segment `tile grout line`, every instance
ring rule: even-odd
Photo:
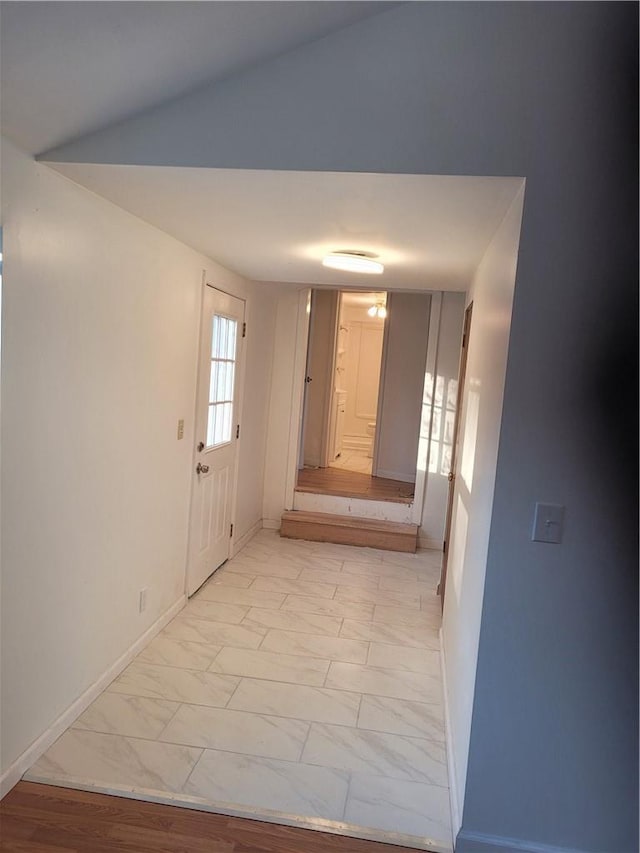
[[[351,771],[347,771],[348,776],[347,781],[347,788],[345,796],[344,805],[342,812],[342,821],[346,823],[346,814],[351,792],[351,785],[354,773]]]
[[[330,671],[331,673],[331,668],[334,662],[333,660],[329,660],[329,665],[325,674],[325,677],[322,686],[324,688],[328,687],[326,683],[329,676]]]
[[[211,662],[206,669],[178,665],[178,664],[163,663],[144,661],[137,662],[137,659],[131,662],[141,667],[160,667],[170,670],[179,670],[184,672],[201,673],[216,675],[222,675],[222,673],[210,672],[209,668],[225,646],[223,646],[215,655]],[[131,665],[130,665],[102,692],[119,693],[121,691],[114,691],[110,690],[111,686],[121,680],[127,673]],[[145,698],[166,698],[164,697],[142,697]],[[168,700],[172,702],[177,700]],[[140,695],[138,694],[129,694],[132,695]]]
[[[360,729],[360,713],[361,711],[364,694],[360,693],[360,697],[358,705],[358,710],[356,716],[356,720],[355,727],[356,729]]]
[[[443,746],[440,742],[434,741],[427,738],[411,736],[366,729],[359,729],[355,727],[342,724],[324,723],[314,723],[310,727],[323,728],[342,729],[364,738],[367,734],[387,738],[392,738],[407,742],[410,747],[416,743],[414,748],[419,750],[422,743],[432,743],[439,747]],[[393,776],[378,772],[370,775],[396,780],[422,783],[448,789],[448,777],[446,786],[428,779],[423,780]],[[313,766],[323,767],[350,772],[359,772],[346,767],[329,764],[316,763],[307,761],[302,763],[314,764]],[[428,759],[438,763],[427,754]],[[368,760],[361,757],[361,760],[366,762]],[[444,765],[446,772],[446,755]],[[416,768],[417,773],[423,772]]]
[[[308,722],[308,727],[304,743],[300,752],[300,755],[297,762],[299,764],[305,764],[302,759],[311,733],[312,726],[314,723],[314,721],[305,721]]]
[[[206,749],[201,747],[200,754],[194,763],[187,777],[182,785],[180,789],[183,793],[187,794],[186,788],[193,774],[204,755]]]
[[[180,702],[171,717],[155,739],[156,741],[161,742],[161,738],[164,733],[169,725],[173,720],[177,714],[180,709],[182,708],[183,704],[187,704]]]
[[[397,632],[408,638],[415,626],[402,624],[402,620],[397,623],[391,622],[379,622],[375,620],[376,610],[376,605],[371,604],[368,617],[358,616],[335,616],[327,613],[308,611],[285,610],[285,606],[291,601],[290,596],[296,593],[285,594],[278,605],[264,608],[268,611],[280,613],[283,618],[283,627],[279,628],[259,626],[259,630],[254,627],[253,631],[259,639],[258,647],[249,649],[217,643],[200,643],[200,645],[214,645],[218,648],[209,666],[213,665],[218,656],[226,649],[241,653],[244,651],[249,652],[257,651],[264,653],[270,651],[263,648],[273,631],[287,631],[287,619],[300,619],[300,624],[304,625],[305,621],[311,627],[309,620],[316,616],[337,620],[329,625],[336,628],[337,634],[324,632],[316,625],[314,629],[320,633],[310,633],[306,631],[289,630],[291,643],[295,649],[297,641],[304,645],[304,637],[317,638],[321,640],[330,640],[337,639],[345,641],[353,640],[359,643],[366,643],[365,663],[337,660],[332,657],[317,657],[313,655],[294,653],[295,657],[303,658],[307,657],[314,660],[325,661],[327,666],[322,685],[309,685],[294,681],[280,681],[282,685],[292,689],[299,688],[313,690],[325,690],[336,696],[337,705],[336,710],[341,707],[346,711],[347,706],[342,705],[338,697],[338,693],[357,695],[358,699],[355,711],[355,721],[348,724],[336,723],[320,723],[316,721],[301,720],[299,716],[289,716],[281,714],[266,713],[238,708],[239,709],[229,707],[243,684],[253,681],[262,682],[277,689],[278,681],[252,676],[232,675],[235,683],[223,706],[185,702],[163,697],[139,697],[143,698],[160,698],[170,701],[176,702],[176,707],[171,717],[154,740],[164,744],[168,742],[159,741],[182,707],[191,704],[197,707],[219,710],[226,709],[232,712],[236,711],[245,713],[254,718],[268,716],[286,720],[296,721],[306,726],[305,736],[297,760],[292,762],[286,759],[277,759],[281,761],[287,761],[295,765],[329,769],[335,772],[342,774],[342,778],[347,782],[342,811],[343,819],[346,815],[348,806],[352,791],[352,784],[357,772],[344,766],[335,768],[331,765],[305,763],[302,759],[313,730],[322,727],[338,727],[351,732],[355,736],[361,735],[366,732],[373,734],[398,737],[410,743],[417,741],[431,742],[438,747],[442,747],[442,742],[425,734],[417,735],[403,735],[398,733],[360,727],[361,714],[365,697],[370,696],[374,697],[378,694],[358,691],[344,687],[328,687],[327,683],[331,673],[335,671],[334,664],[358,667],[363,667],[371,671],[379,671],[392,673],[402,684],[403,678],[425,682],[429,680],[429,674],[407,670],[405,674],[399,673],[392,667],[372,667],[370,663],[372,651],[374,644],[396,648],[401,654],[404,648],[415,649],[416,653],[423,657],[425,652],[433,651],[437,653],[437,649],[432,649],[427,645],[416,646],[408,644],[407,640],[403,642],[393,636]],[[387,564],[383,561],[383,555],[360,553],[362,549],[354,549],[356,555],[350,553],[348,557],[359,556],[363,557],[362,563],[371,562],[372,572],[368,575],[366,569],[362,572],[348,573],[351,579],[360,578],[362,579],[347,588],[354,590],[353,595],[364,594],[379,595],[384,598],[384,592],[394,592],[381,589],[381,583],[385,578],[384,571]],[[306,569],[304,563],[308,560],[307,567],[309,571],[315,568],[321,572],[323,560],[332,564],[325,571],[332,571],[331,566],[337,563],[342,573],[345,565],[350,560],[346,559],[339,560],[337,554],[329,552],[325,558],[321,551],[314,553],[312,548],[307,555],[296,554],[295,560],[299,560],[301,566],[299,570],[296,565],[290,568],[297,569],[296,578],[279,578],[283,580],[307,581],[307,578],[301,577]],[[247,621],[251,618],[247,616],[252,608],[258,608],[265,605],[257,604],[247,606],[243,604],[234,606],[246,608],[239,623],[230,623],[220,622],[215,619],[206,620],[206,617],[191,617],[193,618],[205,620],[217,625],[233,627],[241,626],[244,630],[252,630]],[[351,632],[357,635],[352,637],[344,636],[346,622],[361,623],[363,628],[367,629],[375,633],[377,631],[382,634],[382,639],[375,639],[358,637],[356,631]],[[387,603],[382,603],[378,606],[403,607],[414,612],[424,612],[427,619],[416,628],[422,633],[423,630],[430,631],[432,627],[429,623],[428,612],[422,608],[423,600],[420,596],[418,608],[395,602]],[[265,563],[270,560],[276,561],[280,555],[272,552],[276,550],[271,544],[272,537],[261,537],[265,544],[261,554],[267,553],[267,559],[261,559],[258,564],[265,570]],[[342,602],[346,604],[352,603],[349,599],[336,598],[340,593],[342,585],[338,581],[334,584],[329,584],[334,588],[331,597],[326,599],[321,596],[312,596],[319,607],[318,602],[327,601]],[[427,706],[437,707],[442,704],[422,699],[412,699],[391,695],[378,698],[396,700],[400,702],[413,702]],[[209,669],[197,669],[193,670],[189,667],[180,667],[170,664],[150,664],[150,666],[164,666],[168,669],[181,669],[187,672],[201,672],[218,675],[228,678],[230,674],[224,673],[210,673]],[[182,790],[185,790],[208,748],[200,747],[200,752],[182,786]],[[261,574],[253,577],[248,587],[241,587],[237,589],[249,589],[253,592],[260,592],[254,586],[259,577],[268,578],[275,581],[279,576],[267,574]],[[414,779],[406,780],[427,785],[431,784],[435,787],[444,787],[432,782],[420,782]],[[423,575],[413,572],[416,583],[422,581]],[[267,756],[252,756],[262,761],[273,760]],[[396,779],[394,777],[387,777],[383,774],[375,773],[375,777]],[[312,578],[310,582],[322,583],[328,585],[321,578],[316,581]],[[391,560],[388,565],[395,565],[401,568],[406,568],[400,563],[394,564]],[[235,750],[221,749],[221,752],[233,753]],[[179,643],[182,639],[169,637],[167,639],[174,640]],[[284,560],[283,565],[289,565],[286,561],[286,554],[282,554]],[[331,705],[329,705],[327,717],[331,715]],[[260,552],[260,544],[258,540],[255,544]],[[396,589],[396,593],[403,593],[403,589]],[[233,602],[217,602],[220,603],[233,605]],[[300,595],[307,595],[311,598],[311,594],[300,593]],[[280,552],[285,552],[287,548],[281,548]],[[239,753],[249,756],[253,753]],[[181,642],[199,642],[185,640]],[[374,561],[379,555],[379,562]],[[409,563],[407,563],[407,572],[409,569]],[[357,598],[353,603],[358,604]],[[388,632],[391,636],[384,636]],[[211,751],[218,748],[211,747]],[[374,575],[374,569],[378,570]],[[360,563],[359,559],[354,562]],[[402,580],[398,579],[399,585]],[[296,640],[298,634],[300,639]],[[280,542],[276,538],[275,542]],[[388,579],[393,581],[393,577]],[[371,583],[372,579],[376,582]],[[139,694],[130,694],[136,696]]]
[[[232,699],[239,688],[243,680],[242,676],[238,677],[238,682],[235,686],[233,690],[223,707],[223,708],[227,709]]]
[[[286,758],[279,755],[267,755],[262,753],[248,752],[243,749],[237,747],[231,748],[227,746],[219,745],[207,745],[203,746],[186,741],[170,740],[172,741],[159,741],[164,744],[192,749],[200,749],[228,753],[245,756],[252,758],[269,760],[284,761],[291,763],[299,763],[299,759]],[[262,714],[254,712],[230,709],[213,709],[222,711],[229,710],[231,713],[246,716],[255,717],[262,719],[275,717],[275,715]],[[293,718],[282,718],[276,717],[276,719],[294,723],[299,723],[307,729],[304,738],[304,743],[306,743],[311,722]]]

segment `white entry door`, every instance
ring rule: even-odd
[[[231,514],[235,482],[236,454],[239,429],[238,418],[239,364],[242,351],[245,302],[206,285],[204,291],[196,409],[194,471],[192,493],[187,581],[187,594],[192,595],[215,570],[230,556]]]

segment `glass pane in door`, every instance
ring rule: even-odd
[[[237,320],[214,314],[213,321],[207,434],[207,448],[212,448],[229,442],[232,438],[233,420],[233,402],[236,356]]]

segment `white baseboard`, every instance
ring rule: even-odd
[[[17,784],[23,775],[76,719],[125,668],[159,631],[185,606],[187,596],[183,595],[162,614],[134,643],[126,652],[122,655],[53,722],[7,769],[0,778],[0,800]]]
[[[461,826],[461,815],[458,803],[458,790],[457,779],[455,770],[451,720],[448,699],[445,658],[442,627],[439,631],[440,649],[440,659],[444,705],[446,750],[449,784],[452,838],[452,847],[456,849],[455,840]]]
[[[377,468],[375,476],[407,483],[415,484],[415,476],[412,477],[404,472],[400,472]]]
[[[475,833],[464,829],[459,832],[455,846],[456,853],[587,853],[585,851],[574,848],[559,847],[530,841],[489,835],[482,833]]]
[[[259,519],[253,526],[240,537],[232,542],[231,557],[235,556],[256,534],[259,530],[263,528],[263,520]]]
[[[267,529],[275,530],[279,530],[281,525],[281,518],[274,519],[262,518],[262,528]]]
[[[438,540],[418,535],[418,547],[424,549],[432,550],[436,550],[442,553],[443,547],[443,540]]]

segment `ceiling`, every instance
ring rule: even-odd
[[[255,280],[366,287],[419,289],[464,290],[523,180],[519,178],[505,178],[249,170],[71,164],[52,164],[55,169],[242,275]],[[386,266],[383,275],[355,275],[324,268],[320,261],[327,252],[349,249],[376,253]]]
[[[350,287],[464,290],[523,180],[519,178],[505,178],[216,169],[52,163],[54,169],[233,270],[254,280]],[[219,81],[280,55],[402,4],[379,2],[307,2],[0,2],[1,131],[31,155],[116,122],[209,83]],[[342,249],[369,251],[379,256],[386,268],[382,276],[353,275],[323,268],[320,262],[325,253]]]
[[[0,2],[0,67],[2,106],[2,132],[29,153],[36,154],[181,95],[200,86],[222,79],[400,4],[392,2],[204,2],[29,2]]]

